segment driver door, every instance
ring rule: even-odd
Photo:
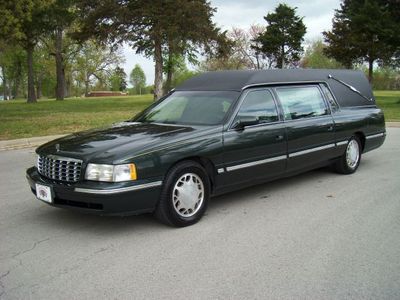
[[[224,160],[225,166],[223,175],[220,184],[226,186],[253,181],[257,179],[267,179],[276,176],[285,172],[287,157],[287,139],[285,126],[280,117],[274,97],[270,89],[267,88],[251,89],[245,94],[234,119],[231,124],[237,123],[240,118],[247,119],[256,117],[258,121],[255,124],[235,129],[231,126],[223,133],[224,147]]]

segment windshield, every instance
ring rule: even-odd
[[[175,124],[208,125],[214,125],[221,124],[227,112],[233,103],[238,97],[240,93],[232,91],[177,91],[172,94],[156,105],[146,110],[135,118],[134,121],[151,123],[152,122],[158,123]]]

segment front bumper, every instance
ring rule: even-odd
[[[143,180],[133,183],[110,183],[89,181],[74,183],[68,183],[58,182],[41,176],[37,171],[36,167],[31,167],[26,172],[26,176],[32,192],[36,195],[36,183],[48,186],[51,188],[53,195],[53,202],[48,204],[57,207],[67,208],[101,215],[131,215],[155,211],[154,210],[160,195],[162,182],[161,179],[149,180]]]

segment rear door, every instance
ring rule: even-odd
[[[224,161],[226,166],[223,170],[224,174],[221,176],[221,185],[226,186],[257,179],[269,178],[275,176],[284,172],[286,167],[286,139],[285,126],[278,113],[278,108],[272,92],[266,88],[248,90],[244,95],[231,123],[232,124],[242,117],[256,116],[258,119],[258,124],[251,125],[239,130],[230,127],[223,133],[224,145]]]
[[[289,172],[306,168],[328,160],[334,157],[335,153],[335,143],[334,124],[332,116],[328,106],[325,101],[320,87],[317,85],[288,86],[276,87],[275,90],[281,106],[286,126],[288,142],[288,162],[287,169]]]

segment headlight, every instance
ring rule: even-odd
[[[97,164],[88,164],[85,175],[85,179],[90,180],[96,181],[115,182],[129,181],[137,179],[136,168],[134,164],[113,165]]]

